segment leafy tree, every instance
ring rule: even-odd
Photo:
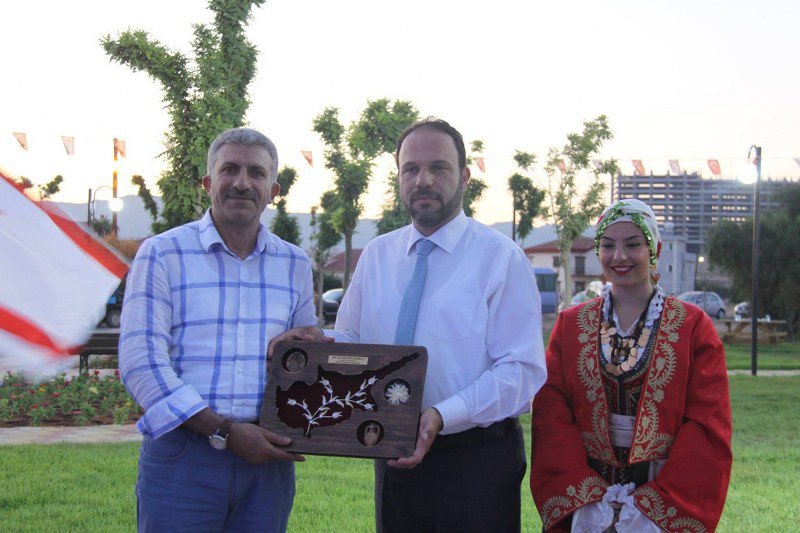
[[[398,101],[391,103],[389,99],[370,101],[358,120],[346,128],[339,119],[337,108],[328,107],[314,119],[313,128],[321,137],[325,146],[325,166],[335,174],[334,195],[330,206],[324,209],[330,213],[332,227],[345,238],[345,260],[344,285],[345,291],[349,284],[351,264],[352,237],[363,209],[360,199],[367,188],[375,158],[384,153],[391,153],[394,149],[394,143],[401,132],[416,120],[418,113],[410,102]]]
[[[209,9],[215,14],[212,25],[194,24],[193,58],[171,50],[141,30],[124,31],[115,40],[107,35],[100,42],[112,60],[128,66],[135,71],[144,71],[161,84],[170,123],[166,136],[167,149],[163,152],[169,165],[157,182],[163,201],[161,216],[153,219],[152,230],[157,233],[196,219],[204,212],[210,202],[202,187],[202,178],[206,173],[205,167],[207,150],[214,138],[225,129],[241,125],[249,103],[247,88],[255,73],[257,50],[246,38],[245,31],[253,7],[262,5],[265,0],[209,0]]]
[[[312,244],[311,253],[316,269],[317,276],[316,285],[318,297],[317,313],[319,324],[324,323],[322,302],[321,298],[325,285],[325,279],[324,266],[327,262],[330,254],[330,250],[341,241],[342,236],[334,227],[332,223],[332,211],[336,201],[336,194],[332,191],[328,191],[321,196],[321,213],[315,205],[311,210],[311,222],[312,232],[310,238]]]
[[[377,230],[376,234],[381,235],[403,227],[410,223],[410,217],[400,197],[399,184],[397,173],[394,170],[389,176],[387,180],[389,187],[389,193],[383,207],[381,215],[377,222],[376,226]]]
[[[44,200],[49,198],[59,192],[61,184],[63,181],[62,175],[56,175],[51,181],[44,185],[39,186],[40,199]]]
[[[518,237],[521,243],[533,229],[533,220],[540,214],[540,207],[545,195],[544,191],[535,187],[530,177],[516,171],[508,180],[508,188],[512,195],[513,208],[512,221],[512,240],[516,241]],[[535,163],[535,155],[517,150],[514,156],[514,160],[521,171],[528,172]],[[516,221],[519,214],[519,222]]]
[[[591,160],[601,148],[604,142],[613,137],[605,115],[600,115],[596,119],[584,122],[582,133],[568,133],[566,145],[561,149],[553,148],[549,149],[545,170],[548,177],[548,188],[547,195],[549,203],[544,210],[545,216],[549,217],[555,228],[558,239],[562,266],[565,272],[564,287],[564,297],[567,302],[572,299],[572,279],[570,250],[575,239],[582,234],[604,209],[605,203],[602,196],[606,186],[599,178],[605,174],[612,176],[619,171],[614,159],[602,162],[599,168],[591,168],[595,178],[587,190],[581,196],[575,180],[579,174],[590,168]],[[564,161],[566,171],[562,176],[558,167],[559,161]]]
[[[800,277],[800,185],[793,185],[781,195],[782,204],[780,208],[763,216],[761,223],[758,255],[759,261],[759,316],[766,314],[787,320],[787,328],[793,339],[800,327],[800,286],[797,282]],[[737,299],[750,300],[752,293],[752,248],[753,220],[751,218],[740,223],[725,221],[711,227],[708,244],[710,263],[721,270],[732,279],[732,293]]]
[[[286,241],[299,246],[301,241],[301,235],[299,223],[296,218],[288,214],[286,210],[286,197],[297,177],[297,171],[292,167],[285,166],[281,169],[277,176],[277,182],[281,185],[281,190],[275,203],[276,207],[276,214],[271,223],[270,231],[277,236]]]
[[[145,208],[148,213],[150,213],[151,217],[154,221],[158,219],[158,209],[157,204],[148,188],[147,188],[143,177],[137,174],[132,176],[131,181],[132,184],[137,186],[138,190],[138,195],[142,200]]]
[[[100,215],[102,216],[93,218],[91,225],[92,229],[99,235],[104,237],[112,235],[112,222],[106,215]]]
[[[476,210],[472,207],[474,203],[479,201],[488,186],[484,180],[473,175],[468,182],[464,192],[463,207],[466,216],[473,217]],[[466,163],[469,166],[473,164],[475,157],[482,152],[484,148],[484,144],[482,140],[473,140],[470,146],[471,152],[467,154]]]
[[[31,180],[23,176],[21,176],[16,180],[12,178],[12,182],[16,184],[20,191],[25,191],[33,187]]]

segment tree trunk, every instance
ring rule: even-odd
[[[564,306],[565,308],[569,306],[573,295],[572,290],[572,284],[571,261],[570,253],[572,242],[562,244],[567,245],[562,247],[560,251],[561,259],[561,265],[564,271],[564,299],[565,297]]]
[[[344,236],[345,238],[345,255],[343,281],[343,291],[346,292],[349,285],[350,280],[352,253],[352,232],[346,232]]]
[[[513,197],[512,202],[514,206],[512,210],[512,222],[511,235],[512,239],[516,244],[516,194],[514,194]]]
[[[319,326],[322,327],[325,325],[325,320],[323,312],[324,304],[322,297],[324,290],[324,261],[320,255],[317,265],[317,278],[318,276],[317,285],[318,289],[317,308],[317,321]]]

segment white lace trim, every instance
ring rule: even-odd
[[[661,287],[657,286],[653,288],[657,291],[650,302],[644,327],[652,330],[653,325],[657,319],[661,316],[664,304],[664,294]],[[607,284],[600,293],[603,299],[603,312],[602,310],[603,321],[607,317],[610,306],[610,293],[611,285]],[[615,309],[612,318],[614,326],[622,337],[626,337],[632,334],[636,326],[636,321],[631,325],[628,331],[622,331],[616,311]],[[610,362],[609,351],[609,346],[603,345],[601,349],[605,362]],[[646,358],[643,352],[638,359],[643,360]]]

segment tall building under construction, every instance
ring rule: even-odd
[[[678,175],[618,175],[614,180],[612,191],[613,200],[629,198],[641,200],[651,206],[661,227],[670,222],[673,233],[686,237],[687,251],[697,254],[703,254],[708,232],[711,226],[725,220],[737,222],[752,216],[754,204],[754,186],[730,179],[704,179],[696,173]],[[762,179],[760,186],[761,191],[761,213],[768,212],[771,208],[776,207],[783,188],[795,183],[787,180],[776,180]]]

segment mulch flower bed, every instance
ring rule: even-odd
[[[0,428],[28,426],[86,426],[108,424],[125,424],[135,422],[143,413],[141,409],[130,396],[121,381],[118,370],[112,375],[101,376],[99,371],[95,371],[69,379],[62,375],[47,383],[33,384],[25,381],[24,377],[19,374],[7,372],[0,382]]]

